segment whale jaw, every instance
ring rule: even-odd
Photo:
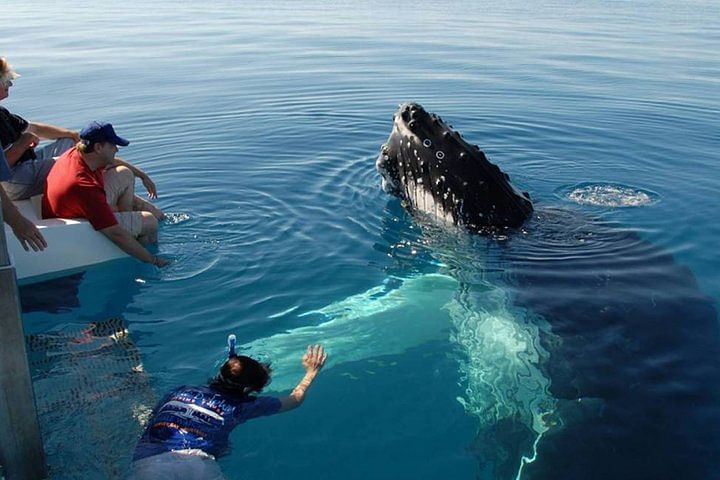
[[[509,182],[509,177],[490,161],[478,147],[470,145],[436,115],[428,112],[417,103],[405,103],[395,113],[392,131],[377,160],[376,166],[382,177],[382,187],[385,192],[398,196],[413,210],[426,213],[441,221],[463,226],[473,231],[482,231],[508,227],[515,228],[521,226],[534,210],[527,193],[522,193]]]

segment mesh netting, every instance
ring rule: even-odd
[[[132,341],[122,317],[108,320],[66,327],[56,331],[27,336],[27,345],[39,419],[52,479],[116,479],[125,478],[134,447],[155,399],[142,363],[138,349]]]

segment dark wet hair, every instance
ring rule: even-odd
[[[241,356],[231,356],[222,366],[217,376],[209,380],[209,386],[214,389],[227,393],[245,395],[255,392],[259,392],[270,383],[271,379],[270,375],[272,370],[269,364],[261,363],[249,357],[240,355]]]

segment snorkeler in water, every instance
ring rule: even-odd
[[[321,345],[309,345],[301,360],[306,374],[287,397],[256,396],[270,381],[271,370],[269,364],[261,363],[247,356],[238,355],[235,351],[235,335],[228,337],[229,353],[218,374],[208,382],[208,386],[182,386],[170,392],[161,400],[153,411],[145,431],[136,446],[130,479],[134,480],[155,479],[186,479],[221,480],[226,479],[214,459],[227,451],[230,431],[239,424],[256,417],[271,415],[291,410],[303,404],[306,392],[325,363],[327,355]]]

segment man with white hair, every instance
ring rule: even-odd
[[[46,178],[54,162],[54,157],[59,156],[80,140],[79,132],[52,125],[28,121],[0,106],[0,142],[10,168],[10,178],[2,182],[2,186],[9,197],[13,200],[21,200],[42,193]],[[9,90],[13,85],[13,81],[19,76],[12,68],[4,57],[0,57],[0,102],[9,96]],[[54,140],[49,144],[38,148],[38,144],[41,139]]]

